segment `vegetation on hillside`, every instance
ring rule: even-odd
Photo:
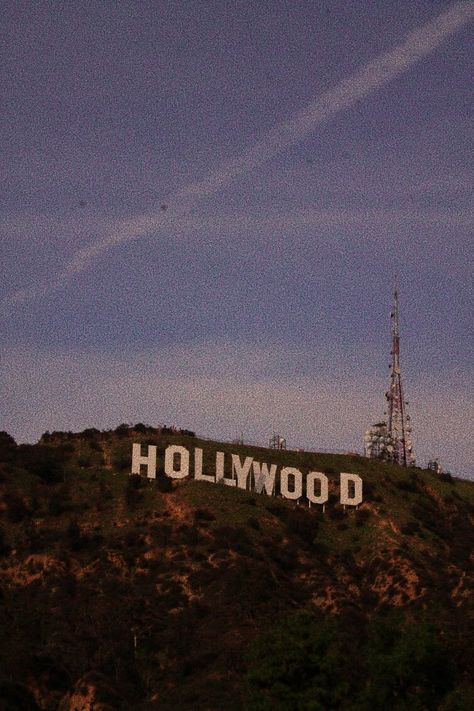
[[[17,445],[7,433],[0,433],[0,593],[0,709],[186,709],[369,710],[376,709],[461,711],[474,708],[472,611],[472,573],[474,484],[417,469],[409,470],[352,456],[277,451],[198,440],[192,432],[124,425],[111,432],[46,433],[37,445]],[[276,498],[197,481],[173,481],[161,475],[155,480],[129,475],[132,440],[158,445],[158,469],[162,471],[164,447],[173,442],[204,448],[204,470],[212,471],[215,450],[245,454],[264,461],[328,473],[331,497],[325,513]],[[343,511],[336,496],[339,471],[359,473],[364,480],[364,502],[357,511]]]

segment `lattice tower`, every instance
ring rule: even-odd
[[[390,385],[386,395],[388,403],[388,413],[387,432],[393,446],[392,461],[406,467],[413,466],[415,462],[412,443],[410,417],[407,411],[408,402],[404,400],[400,364],[400,342],[398,296],[396,288],[393,297],[393,308],[391,314],[391,334],[392,346],[391,353],[392,359],[390,367]]]

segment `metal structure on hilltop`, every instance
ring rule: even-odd
[[[407,411],[408,401],[404,401],[401,375],[400,360],[400,343],[399,320],[398,293],[395,288],[393,298],[393,306],[391,314],[391,335],[392,345],[391,352],[392,360],[391,364],[390,387],[386,394],[388,405],[388,411],[387,432],[392,441],[393,448],[392,461],[406,467],[413,466],[415,462],[411,437],[411,430],[410,417]]]
[[[393,462],[406,467],[415,466],[415,461],[412,442],[410,417],[407,410],[408,401],[404,400],[400,364],[400,342],[398,292],[395,288],[393,296],[393,306],[391,314],[391,347],[390,382],[389,389],[385,395],[388,403],[387,422],[381,422],[371,427],[365,434],[364,438],[366,455],[370,458],[378,458]]]
[[[276,449],[285,450],[287,449],[286,440],[286,439],[279,434],[273,434],[269,441],[269,448],[272,449]]]

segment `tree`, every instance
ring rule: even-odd
[[[260,711],[275,709],[279,711],[290,710],[325,711],[329,709],[342,708],[341,702],[348,697],[351,675],[348,663],[350,656],[345,648],[345,633],[338,619],[319,620],[309,613],[303,612],[285,620],[271,633],[260,638],[255,642],[248,660],[247,678],[251,708]]]

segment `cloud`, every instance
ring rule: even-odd
[[[391,236],[399,229],[398,239],[409,243],[411,250],[414,246],[413,237],[407,228],[423,226],[434,229],[445,228],[473,228],[473,215],[462,211],[413,208],[382,209],[368,208],[318,209],[304,208],[299,210],[256,213],[247,212],[193,216],[185,216],[167,222],[166,236],[184,239],[192,235],[194,245],[201,239],[207,244],[212,240],[217,242],[237,232],[252,234],[252,240],[258,240],[260,235],[264,235],[266,243],[270,239],[279,239],[293,229],[317,228],[319,239],[333,240],[340,239],[340,230],[360,229],[356,239],[364,242],[385,241],[388,225]],[[13,307],[47,295],[68,284],[72,277],[84,271],[94,258],[99,257],[105,250],[103,242],[92,242],[77,251],[61,272],[44,283],[21,288],[3,298],[0,307],[3,313],[8,314]],[[56,226],[65,234],[74,234],[75,239],[84,239],[84,230],[76,230],[76,221],[69,222],[41,216],[34,232],[38,234],[33,242],[39,243],[41,231],[49,232]],[[140,239],[152,232],[145,227],[152,222],[148,219],[133,223],[137,229],[131,230],[132,220],[120,224],[114,235],[114,245]],[[25,224],[31,232],[36,223],[33,215],[6,220],[0,224],[0,233],[15,238]],[[432,245],[435,238],[431,235]],[[113,245],[110,239],[108,247]]]
[[[378,56],[333,87],[318,96],[304,108],[274,128],[240,155],[222,162],[216,169],[203,179],[189,184],[161,201],[169,207],[165,212],[160,210],[125,220],[117,220],[104,229],[100,237],[77,251],[60,273],[44,287],[23,289],[8,296],[3,302],[4,307],[30,300],[65,286],[78,274],[84,271],[98,258],[116,245],[139,239],[159,230],[164,231],[168,230],[204,198],[214,195],[236,178],[250,172],[273,158],[289,147],[298,143],[313,132],[316,127],[340,112],[348,109],[365,97],[389,83],[434,51],[449,37],[456,33],[474,18],[474,2],[456,2],[442,14],[416,30],[408,34],[404,42]]]
[[[149,350],[136,354],[113,355],[84,352],[51,352],[23,349],[6,351],[3,361],[5,419],[1,426],[20,440],[36,440],[44,430],[116,427],[121,422],[177,425],[195,430],[199,435],[231,441],[243,431],[245,438],[265,446],[274,430],[283,434],[291,447],[320,451],[362,451],[362,435],[367,427],[383,415],[385,376],[370,370],[372,360],[361,355],[357,361],[342,350],[303,353],[292,343],[266,343],[259,346],[226,340]],[[444,467],[459,475],[474,478],[470,430],[473,414],[468,375],[446,371],[442,378],[427,376],[409,388],[416,454],[421,464],[438,455]]]

